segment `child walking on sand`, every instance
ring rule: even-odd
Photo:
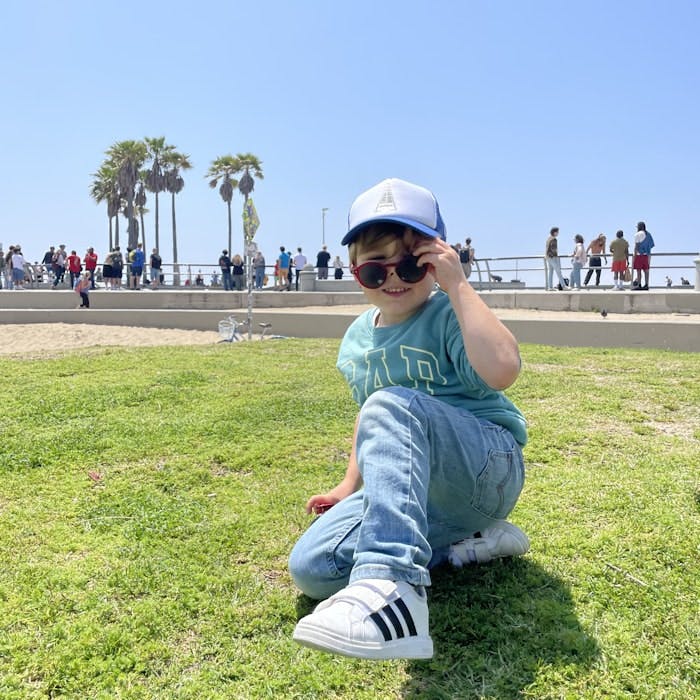
[[[89,293],[91,285],[91,275],[89,271],[82,273],[82,275],[76,282],[74,289],[76,293],[80,295],[81,301],[80,308],[90,308]]]
[[[348,232],[341,243],[349,246],[350,270],[374,307],[358,317],[349,328],[341,344],[337,364],[360,407],[345,477],[327,493],[312,495],[305,506],[308,513],[321,514],[298,541],[290,555],[289,566],[294,581],[307,596],[325,600],[295,626],[294,639],[304,645],[329,652],[368,659],[431,658],[433,651],[425,586],[430,586],[430,568],[448,560],[458,566],[486,562],[496,558],[525,554],[530,544],[524,533],[505,520],[515,506],[524,482],[522,447],[527,440],[525,418],[501,391],[513,383],[521,370],[518,343],[467,282],[458,254],[446,241],[445,228],[436,199],[430,191],[399,179],[387,179],[360,195],[350,208]]]

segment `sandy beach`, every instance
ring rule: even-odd
[[[125,346],[131,347],[217,344],[222,339],[216,331],[206,331],[83,324],[53,323],[54,324],[40,323],[36,324],[5,324],[0,326],[0,356],[31,357],[49,357],[71,350],[83,348]]]

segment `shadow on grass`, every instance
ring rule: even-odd
[[[565,583],[528,558],[498,561],[488,565],[455,570],[447,565],[431,571],[432,586],[429,590],[431,635],[434,641],[435,653],[432,661],[408,662],[407,671],[410,678],[403,687],[401,697],[411,700],[445,700],[489,697],[493,700],[511,700],[517,697],[543,673],[560,679],[564,677],[574,678],[591,665],[600,653],[596,641],[583,630],[576,616],[569,589]],[[318,602],[301,595],[296,603],[298,617],[308,614]]]
[[[588,668],[599,654],[598,644],[582,628],[576,617],[569,589],[565,583],[528,558],[496,561],[489,565],[455,570],[445,566],[431,572],[430,606],[431,632],[435,647],[435,657],[429,662],[412,662],[407,669],[411,678],[404,686],[403,697],[417,700],[483,697],[504,700],[519,697],[544,669],[556,667],[555,676],[578,675],[583,668]]]

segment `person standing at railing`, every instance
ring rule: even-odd
[[[65,245],[61,244],[55,253],[52,260],[52,269],[54,278],[53,287],[55,288],[64,280],[66,258]]]
[[[293,259],[295,274],[295,290],[299,292],[299,281],[301,272],[307,263],[307,258],[302,252],[302,248],[298,246],[297,250],[297,254]]]
[[[71,289],[74,289],[76,281],[78,280],[82,271],[82,265],[80,256],[78,256],[76,251],[72,250],[70,255],[67,258],[67,264],[70,277],[70,283]]]
[[[547,291],[554,291],[553,280],[554,271],[556,272],[560,286],[562,290],[568,289],[568,285],[562,275],[560,260],[558,254],[558,245],[557,238],[559,231],[559,227],[552,227],[546,242],[545,257],[545,264],[547,276]]]
[[[255,275],[255,284],[254,282],[255,289],[263,289],[264,282],[266,262],[262,253],[259,250],[254,257],[252,263]]]
[[[25,273],[24,269],[25,261],[20,245],[15,245],[10,259],[11,263],[11,267],[13,287],[16,290],[20,290],[24,289]]]
[[[327,246],[323,244],[322,250],[318,252],[316,264],[318,277],[319,280],[323,280],[328,279],[328,268],[331,257],[330,253],[327,250]]]
[[[601,254],[605,259],[607,265],[607,258],[605,254],[606,237],[602,232],[599,236],[591,241],[586,251],[589,256],[589,268],[584,281],[584,286],[587,286],[594,272],[596,275],[595,287],[599,287],[602,269]]]
[[[242,256],[236,253],[232,259],[232,273],[233,289],[236,291],[242,291],[244,287],[245,268]]]
[[[289,291],[289,271],[291,260],[291,255],[287,253],[285,247],[281,245],[280,250],[280,254],[278,258],[278,268],[279,288],[280,292],[286,289]]]
[[[145,254],[142,243],[137,243],[136,248],[131,252],[129,260],[130,262],[130,289],[139,290],[141,279],[143,272],[143,268],[145,264]]]
[[[465,243],[465,247],[459,249],[460,261],[467,280],[470,276],[472,271],[472,265],[475,259],[475,250],[471,244],[471,238],[466,238]]]
[[[612,255],[612,269],[614,280],[614,288],[617,290],[624,290],[625,274],[628,268],[629,244],[624,238],[623,230],[618,230],[616,234],[616,239],[610,243],[610,252]]]
[[[1,259],[0,262],[0,271],[2,274],[4,281],[4,288],[7,290],[13,290],[12,273],[12,264],[11,259],[14,252],[14,246],[10,245],[6,253],[0,248]]]
[[[50,246],[49,250],[45,252],[42,262],[44,269],[45,273],[45,277],[44,282],[48,284],[51,282],[52,270],[52,265],[53,259],[55,252],[55,246]]]
[[[124,257],[120,249],[120,246],[115,246],[112,255],[112,288],[119,290],[122,288],[122,282],[124,262]]]
[[[98,255],[94,251],[94,247],[89,247],[87,250],[83,260],[86,271],[90,273],[91,289],[95,290],[95,273],[97,265],[98,259]]]
[[[224,291],[232,291],[231,264],[231,260],[228,254],[228,250],[224,248],[218,262],[222,275],[222,283]]]
[[[159,287],[161,279],[162,265],[162,259],[158,252],[158,248],[153,248],[150,258],[150,277],[151,283],[150,288],[155,290]]]
[[[646,229],[645,223],[642,221],[637,224],[637,232],[635,235],[635,242],[632,268],[636,273],[635,284],[633,288],[637,290],[649,290],[649,282],[651,251],[655,244],[652,236]],[[642,271],[644,274],[644,284],[642,287]]]
[[[584,249],[584,240],[582,235],[578,234],[574,236],[575,246],[572,256],[572,270],[570,284],[571,288],[581,290],[581,271],[586,261],[586,253]]]

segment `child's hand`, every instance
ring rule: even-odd
[[[330,494],[313,495],[308,501],[306,505],[306,513],[309,514],[313,513],[319,515],[323,513],[341,500],[339,498]]]
[[[420,265],[428,265],[431,272],[439,285],[444,291],[448,291],[454,286],[466,280],[458,253],[447,243],[440,238],[430,239],[421,238],[419,244],[413,249],[412,254],[418,258]]]

